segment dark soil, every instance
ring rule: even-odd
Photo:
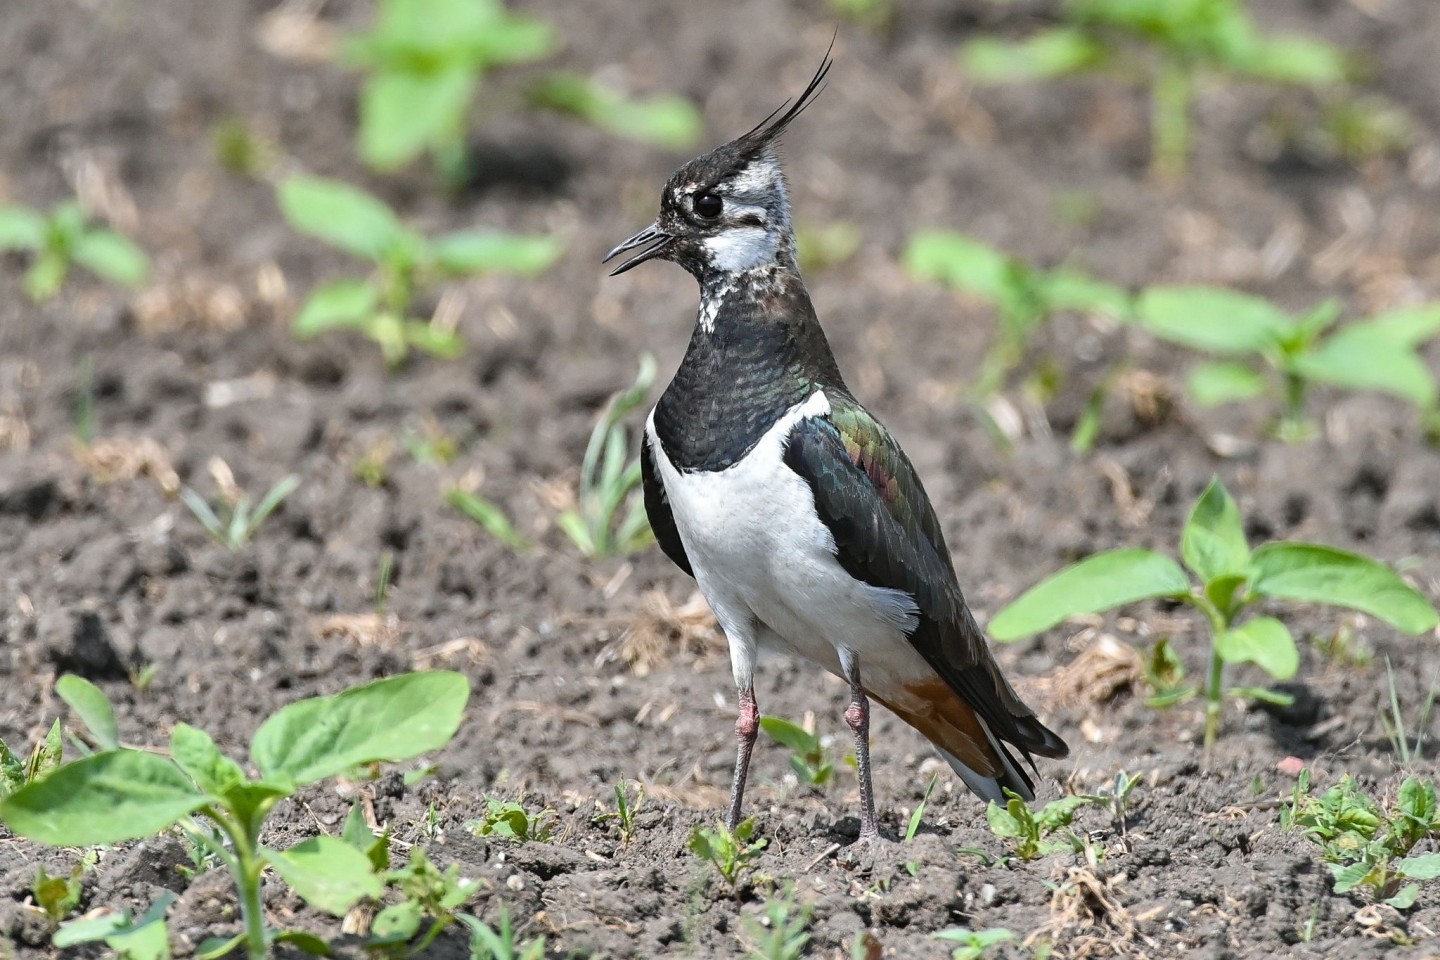
[[[1169,635],[1194,676],[1203,670],[1199,626],[1178,611],[1146,608],[999,650],[1010,676],[1074,749],[1069,760],[1042,764],[1042,799],[1100,789],[1122,769],[1144,776],[1123,826],[1099,808],[1078,817],[1096,855],[997,863],[1008,848],[918,735],[885,713],[872,730],[883,829],[897,838],[938,770],[919,836],[856,865],[833,849],[856,834],[856,782],[847,766],[824,794],[797,787],[782,748],[761,742],[748,801],[769,847],[736,891],[685,850],[691,831],[719,815],[733,760],[733,688],[721,637],[692,607],[694,584],[653,549],[627,560],[585,561],[552,523],[599,409],[651,349],[668,377],[688,338],[696,291],[680,270],[653,266],[607,281],[598,257],[649,219],[676,157],[521,107],[530,67],[490,77],[477,116],[489,172],[460,200],[445,200],[422,167],[389,179],[365,174],[352,157],[355,75],[271,52],[257,39],[271,3],[152,0],[144,4],[12,3],[0,21],[0,197],[46,207],[80,190],[154,254],[157,275],[137,296],[76,276],[57,300],[37,308],[20,295],[21,257],[0,264],[0,738],[25,749],[63,712],[52,681],[66,670],[94,679],[117,704],[125,742],[162,744],[176,720],[202,725],[237,759],[260,721],[283,704],[421,666],[464,670],[475,687],[466,723],[428,780],[311,788],[273,817],[274,843],[337,830],[358,789],[403,850],[415,842],[483,883],[473,911],[495,923],[503,907],[554,956],[740,956],[775,882],[814,906],[809,956],[845,958],[865,930],[888,958],[946,954],[930,934],[951,926],[1006,927],[1067,957],[1413,957],[1440,951],[1440,884],[1403,914],[1335,893],[1314,848],[1278,824],[1293,755],[1325,786],[1347,771],[1380,794],[1399,782],[1382,719],[1388,657],[1412,728],[1440,658],[1434,637],[1404,638],[1372,621],[1328,611],[1281,610],[1298,636],[1324,641],[1343,629],[1372,659],[1354,665],[1304,645],[1297,709],[1273,713],[1227,705],[1224,736],[1209,757],[1199,748],[1200,708],[1149,709],[1125,653]],[[853,221],[865,238],[853,262],[808,278],[817,307],[854,389],[893,428],[926,481],[980,619],[1071,558],[1126,544],[1173,549],[1191,501],[1217,472],[1240,501],[1253,537],[1321,540],[1400,564],[1427,595],[1440,598],[1440,452],[1425,443],[1413,411],[1374,396],[1317,395],[1318,436],[1303,445],[1265,440],[1260,406],[1199,415],[1177,400],[1112,397],[1095,452],[1077,458],[1065,442],[1096,373],[1123,357],[1175,394],[1186,359],[1145,339],[1063,317],[1040,343],[1072,377],[1045,420],[1012,396],[1028,427],[1007,453],[964,399],[993,327],[988,310],[908,279],[896,262],[905,237],[924,226],[959,228],[1046,265],[1067,260],[1124,285],[1191,280],[1244,286],[1298,309],[1334,295],[1354,314],[1440,295],[1440,11],[1431,0],[1276,0],[1256,5],[1267,27],[1309,30],[1368,56],[1376,89],[1414,114],[1416,141],[1399,155],[1354,166],[1265,149],[1264,122],[1305,96],[1240,86],[1204,94],[1191,175],[1169,191],[1146,181],[1143,94],[1103,79],[975,92],[957,70],[954,49],[980,25],[1016,33],[1043,4],[905,2],[888,37],[842,25],[831,86],[786,138],[799,222]],[[280,166],[358,181],[428,229],[480,225],[560,233],[570,244],[563,262],[537,282],[493,277],[458,286],[469,353],[457,362],[420,358],[388,374],[372,344],[341,335],[299,344],[287,330],[299,297],[355,266],[285,227],[268,183],[229,172],[216,161],[210,130],[233,116],[274,143]],[[834,29],[825,4],[672,5],[539,0],[521,6],[552,21],[567,44],[555,63],[650,91],[677,90],[701,104],[715,142],[744,129],[801,86]],[[144,908],[165,888],[181,895],[169,919],[177,954],[238,929],[232,888],[216,873],[189,879],[182,843],[166,837],[103,851],[80,908]],[[296,473],[303,483],[243,551],[220,548],[152,474],[101,469],[75,440],[80,397],[92,395],[95,437],[131,453],[153,439],[183,482],[214,496],[208,461],[219,456],[249,492]],[[67,869],[80,855],[0,838],[0,956],[51,955],[47,924],[26,902],[37,863]],[[814,722],[844,754],[843,686],[805,666],[775,660],[758,680],[761,709]],[[468,834],[490,795],[556,811],[556,839],[516,846]],[[442,491],[468,474],[539,546],[513,553],[446,506]],[[353,957],[363,941],[270,883],[272,920],[316,931]],[[624,777],[648,791],[632,843],[596,817]],[[453,464],[417,463],[402,438],[440,430],[459,444]],[[321,23],[346,29],[369,20],[369,3],[330,2]],[[381,484],[361,483],[355,464],[389,445]],[[378,569],[394,558],[386,618],[373,618]],[[1099,684],[1103,651],[1120,651],[1115,684]],[[1079,196],[1096,211],[1080,221],[1057,213]],[[463,937],[446,934],[432,952],[464,956]],[[129,679],[150,664],[158,670],[143,692]]]

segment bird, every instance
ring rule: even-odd
[[[810,662],[848,683],[850,699],[843,716],[854,737],[860,804],[859,842],[879,841],[870,763],[870,700],[878,701],[928,739],[973,793],[1004,805],[1008,790],[1030,802],[1035,786],[1016,753],[1038,774],[1032,757],[1062,758],[1067,744],[1041,722],[1007,682],[962,594],[937,516],[908,457],[845,383],[798,268],[789,189],[776,149],[782,133],[818,96],[834,61],[829,50],[805,89],[744,134],[679,167],[663,187],[657,220],[612,249],[602,262],[639,249],[611,272],[617,276],[653,259],[677,263],[699,281],[700,303],[691,339],[673,378],[646,418],[640,452],[644,508],[659,545],[673,563],[695,579],[725,636],[738,697],[737,750],[726,824],[732,830],[740,823],[745,787],[760,716],[753,687],[758,652],[775,650]]]

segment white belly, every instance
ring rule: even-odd
[[[842,649],[866,659],[883,653],[890,667],[924,667],[901,631],[914,625],[915,607],[907,595],[853,579],[836,560],[834,539],[818,516],[810,486],[783,462],[783,441],[802,418],[829,414],[829,401],[820,391],[784,415],[745,458],[725,470],[708,473],[680,473],[654,434],[653,418],[647,425],[658,468],[683,546],[699,585],[728,637],[737,686],[748,686],[758,644],[775,645],[797,654],[842,677]]]

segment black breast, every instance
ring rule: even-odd
[[[816,387],[844,386],[802,283],[787,276],[766,286],[738,285],[718,307],[712,330],[697,325],[684,360],[656,406],[654,418],[656,434],[677,470],[707,472],[722,470],[741,460],[787,410],[810,395]]]

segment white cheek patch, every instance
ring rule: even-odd
[[[711,266],[715,269],[726,272],[741,272],[753,269],[772,262],[777,254],[777,240],[762,227],[731,227],[720,234],[703,240],[703,245],[710,254]]]

